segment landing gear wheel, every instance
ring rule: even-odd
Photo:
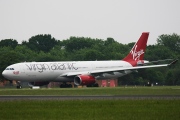
[[[23,86],[19,85],[18,84],[17,89],[22,89],[22,87]]]
[[[72,88],[72,84],[68,84],[64,83],[60,85],[60,88]]]
[[[94,87],[99,87],[98,83],[96,83],[95,82]]]
[[[69,84],[69,88],[72,88],[72,84]]]
[[[16,88],[18,89],[22,89],[22,87],[20,83],[21,82],[16,81],[18,82],[16,82],[17,84]]]
[[[99,87],[98,83],[94,83],[94,84],[87,85],[87,87]]]

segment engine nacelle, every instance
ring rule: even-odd
[[[29,82],[28,84],[30,87],[35,86],[39,86],[48,85],[50,83],[46,81],[44,82]]]
[[[88,85],[96,83],[95,82],[95,77],[94,76],[86,75],[79,75],[75,77],[74,80],[74,84],[77,85]]]

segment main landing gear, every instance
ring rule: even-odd
[[[72,84],[66,84],[66,82],[63,82],[60,86],[60,88],[72,88]]]
[[[98,83],[94,83],[94,84],[87,85],[87,87],[99,87]]]
[[[18,89],[21,89],[22,87],[19,81],[16,82],[17,84],[16,88]]]

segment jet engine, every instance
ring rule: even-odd
[[[77,85],[88,85],[96,83],[95,82],[95,77],[94,76],[86,75],[79,75],[75,77],[74,80],[74,84]]]

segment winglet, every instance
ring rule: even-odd
[[[173,61],[169,64],[167,65],[169,66],[177,63],[178,59],[177,59]]]

